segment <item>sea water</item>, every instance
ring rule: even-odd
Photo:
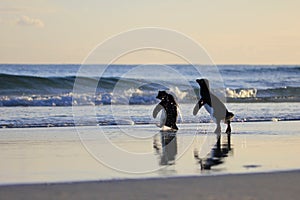
[[[203,108],[196,117],[192,115],[192,110],[198,99],[199,87],[195,80],[199,78],[206,78],[206,72],[210,70],[210,66],[174,65],[167,65],[168,70],[164,70],[164,66],[158,65],[145,65],[141,68],[137,65],[108,65],[86,66],[65,64],[65,65],[0,64],[0,128],[49,127],[58,127],[96,125],[131,125],[154,124],[158,121],[152,118],[152,110],[158,102],[156,95],[159,90],[165,90],[174,95],[182,114],[179,119],[179,123],[206,123],[212,121]],[[300,65],[221,65],[216,67],[218,74],[210,77],[211,90],[225,102],[229,110],[235,114],[234,122],[300,120]],[[74,84],[79,78],[85,84],[80,85],[80,92],[74,90]],[[77,74],[83,66],[91,69],[84,74]],[[94,68],[103,68],[103,74],[95,74]],[[82,119],[74,123],[74,106],[76,106],[76,117]],[[85,112],[92,107],[95,112]],[[169,69],[174,70],[175,74],[169,73]],[[216,82],[222,83],[215,86]]]

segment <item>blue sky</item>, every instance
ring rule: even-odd
[[[88,0],[84,1],[74,0],[1,0],[0,5],[0,63],[81,63],[93,48],[111,36],[130,29],[153,26],[176,30],[192,38],[204,47],[217,64],[300,64],[300,11],[300,1],[294,0],[283,1],[279,0],[215,0],[211,1],[203,0],[167,0],[163,1],[153,0],[113,0],[109,1],[97,0]],[[119,62],[126,63],[143,63],[149,61],[149,53],[126,57]],[[170,56],[165,56],[158,62],[170,63],[181,62]]]

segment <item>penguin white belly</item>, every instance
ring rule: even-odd
[[[214,122],[215,120],[216,122],[216,118],[212,115],[214,114],[214,109],[210,106],[208,104],[204,104],[204,106],[207,111],[210,115]]]
[[[165,126],[167,115],[165,110],[163,109],[162,108],[160,119],[160,123],[156,125],[161,128],[162,128],[162,131],[168,131],[172,130],[172,128],[167,126]]]
[[[162,127],[165,125],[167,114],[166,116],[166,112],[163,108],[161,111],[160,118],[160,122],[156,124],[157,126],[161,128]]]

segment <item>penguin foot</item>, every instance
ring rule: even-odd
[[[234,117],[234,114],[230,112],[228,112],[227,111],[226,116],[224,120],[225,123],[227,123],[231,121]]]

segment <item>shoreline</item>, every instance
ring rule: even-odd
[[[41,129],[56,129],[54,128],[61,129],[59,128],[66,129],[74,129],[78,128],[95,127],[95,124],[90,124],[92,125],[67,125],[55,126],[51,125],[39,126],[32,126],[16,127],[4,126],[0,126],[0,131],[11,130]],[[251,120],[245,121],[241,120],[237,121],[233,121],[230,123],[238,125],[245,124],[254,124],[275,123],[287,123],[292,122],[290,123],[297,122],[295,123],[300,122],[300,119],[285,119],[271,118],[273,119],[263,120]],[[144,127],[151,126],[156,128],[157,129],[156,123],[141,123],[131,124],[129,123],[119,124],[115,123],[117,124],[97,124],[96,126],[99,127],[107,128],[126,127],[130,127],[134,126],[139,127]],[[189,126],[187,125],[194,126],[198,126],[205,125],[203,126],[214,124],[213,122],[209,121],[204,121],[199,123],[193,122],[189,122],[179,123],[176,125],[181,126]]]
[[[116,118],[112,116],[111,105],[105,105],[103,106],[96,106],[93,108],[89,106],[76,106],[76,117],[74,116],[73,107],[67,107],[54,106],[50,107],[0,107],[0,111],[4,114],[0,122],[0,129],[19,128],[37,128],[60,127],[71,127],[78,126],[82,127],[87,126],[93,126],[97,125],[105,127],[105,126],[130,125],[152,125],[158,122],[158,119],[153,119],[150,115],[154,105],[133,105],[129,107],[122,105],[115,105],[115,109],[119,110],[119,116]],[[298,110],[300,109],[300,103],[257,103],[253,104],[247,103],[227,103],[226,105],[230,111],[234,112],[236,115],[232,122],[251,122],[286,121],[300,121],[300,118]],[[205,110],[200,110],[199,116],[195,116],[191,115],[191,107],[195,105],[180,103],[180,109],[182,114],[179,119],[178,124],[183,123],[189,123],[190,125],[203,123],[207,124],[211,122],[211,119]],[[96,113],[91,114],[86,112],[86,111],[94,108]],[[128,115],[128,111],[125,110],[130,108],[130,116]]]

